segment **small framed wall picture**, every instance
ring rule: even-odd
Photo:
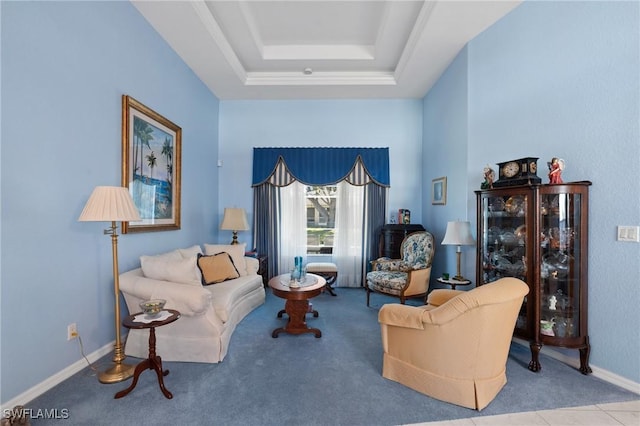
[[[440,177],[432,180],[432,205],[446,205],[447,185],[447,177]]]

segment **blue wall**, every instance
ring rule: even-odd
[[[473,40],[450,67],[425,99],[425,128],[430,122],[436,129],[425,130],[425,152],[435,148],[437,156],[454,155],[449,146],[455,149],[466,147],[466,163],[456,171],[466,176],[467,184],[455,187],[467,195],[467,216],[475,226],[475,190],[480,187],[483,165],[528,156],[538,156],[542,171],[552,156],[564,158],[568,164],[563,176],[565,181],[591,180],[589,278],[589,330],[592,347],[591,364],[640,383],[640,334],[636,331],[640,320],[640,294],[638,290],[640,271],[640,244],[615,241],[617,225],[638,225],[640,221],[640,129],[640,78],[640,11],[638,2],[533,2],[527,1]],[[446,122],[462,126],[466,120],[468,129],[466,143],[460,134],[446,134]],[[432,112],[446,110],[446,117],[435,120]],[[425,211],[425,221],[436,214],[435,208]],[[465,111],[460,90],[467,87]]]
[[[483,165],[530,155],[540,156],[540,165],[556,154],[567,160],[566,180],[592,179],[590,258],[590,329],[593,365],[640,383],[639,290],[640,244],[615,242],[615,226],[640,224],[639,42],[640,13],[637,2],[526,2],[470,43],[456,59],[424,100],[226,101],[219,103],[128,2],[0,2],[2,25],[1,268],[1,400],[3,404],[80,360],[77,342],[66,342],[66,324],[77,322],[86,353],[96,352],[114,338],[110,240],[101,233],[106,224],[76,222],[82,208],[95,185],[120,185],[121,94],[129,94],[183,128],[182,230],[120,236],[120,270],[136,268],[139,256],[229,237],[217,231],[224,206],[253,207],[250,180],[252,146],[390,146],[391,159],[390,211],[406,208],[441,240],[448,220],[467,219],[475,223],[475,190],[480,186]],[[441,176],[448,177],[447,206],[431,206],[431,179]],[[434,274],[454,268],[455,254],[439,245]],[[470,249],[463,254],[465,275],[473,277],[475,253]]]
[[[448,221],[465,220],[475,221],[475,211],[467,211],[468,196],[467,165],[468,137],[467,95],[467,80],[468,64],[466,48],[456,58],[437,82],[424,100],[423,112],[424,116],[423,133],[424,146],[423,151],[423,181],[425,185],[423,204],[423,224],[434,236],[437,243],[432,270],[432,277],[439,277],[445,272],[455,275],[457,264],[455,247],[441,245]],[[442,176],[447,176],[447,199],[445,205],[432,205],[431,183],[433,179]],[[473,280],[475,276],[475,259],[473,247],[464,246],[461,258],[461,272],[464,277]],[[433,279],[432,286],[439,286]]]
[[[409,208],[414,218],[421,218],[422,177],[421,148],[422,105],[420,100],[306,100],[302,101],[222,101],[220,108],[220,139],[219,156],[223,163],[220,175],[220,193],[219,216],[222,217],[223,208],[232,206],[243,207],[250,213],[253,209],[251,183],[252,147],[312,147],[316,146],[347,147],[389,147],[391,188],[389,194],[389,214],[401,208]],[[243,241],[250,241],[250,236],[243,236]]]
[[[139,256],[218,239],[213,214],[218,210],[217,155],[218,112],[219,102],[148,24],[129,2],[2,2],[2,103],[1,200],[2,204],[1,265],[1,395],[3,403],[80,360],[78,341],[66,342],[67,324],[76,322],[87,354],[94,352],[114,339],[111,240],[101,232],[108,224],[76,221],[95,185],[121,185],[121,95],[127,93],[183,128],[182,227],[180,231],[123,235],[119,239],[120,270],[137,267]]]

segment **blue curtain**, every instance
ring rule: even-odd
[[[370,184],[366,186],[365,195],[365,209],[366,215],[364,225],[363,233],[366,243],[364,246],[364,258],[370,260],[378,259],[380,250],[379,243],[379,239],[382,228],[386,222],[387,200],[387,189],[377,185]],[[363,279],[363,286],[366,285],[366,274],[370,268],[370,262],[363,262],[363,271],[362,275]]]
[[[280,219],[280,199],[279,188],[272,185],[261,185],[254,188],[254,195],[253,210],[254,214],[253,235],[254,245],[259,253],[268,255],[267,261],[269,274],[268,279],[278,274],[278,259],[279,257],[278,242]]]
[[[295,180],[308,185],[330,185],[346,180],[355,185],[362,185],[372,182],[384,187],[390,187],[388,148],[254,148],[253,156],[253,187],[266,183],[270,183],[277,186],[285,186]]]

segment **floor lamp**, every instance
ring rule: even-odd
[[[98,186],[94,190],[86,204],[78,220],[83,221],[102,221],[111,222],[110,228],[104,230],[104,235],[111,235],[112,247],[113,269],[115,304],[115,326],[116,336],[113,359],[114,365],[105,371],[98,374],[98,378],[101,383],[115,383],[128,379],[133,375],[135,366],[123,363],[125,356],[121,341],[119,277],[117,246],[117,222],[139,221],[141,219],[127,188],[121,187]]]
[[[457,259],[457,274],[452,278],[457,281],[467,281],[461,274],[461,245],[473,245],[475,242],[471,234],[470,225],[469,221],[450,221],[447,225],[445,236],[442,242],[443,245],[456,245],[457,247],[456,251]]]

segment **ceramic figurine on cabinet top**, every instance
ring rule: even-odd
[[[552,295],[549,299],[549,309],[552,310],[556,310],[557,299],[555,295]]]
[[[398,224],[410,224],[410,210],[406,209],[399,209],[398,212]]]
[[[549,184],[559,184],[563,183],[562,176],[562,172],[565,166],[564,160],[556,157],[553,157],[551,161],[552,162],[548,162],[549,172],[548,177],[549,175]]]
[[[484,180],[481,185],[481,189],[493,189],[493,183],[495,179],[495,171],[488,165],[484,168],[483,172],[484,176]]]

